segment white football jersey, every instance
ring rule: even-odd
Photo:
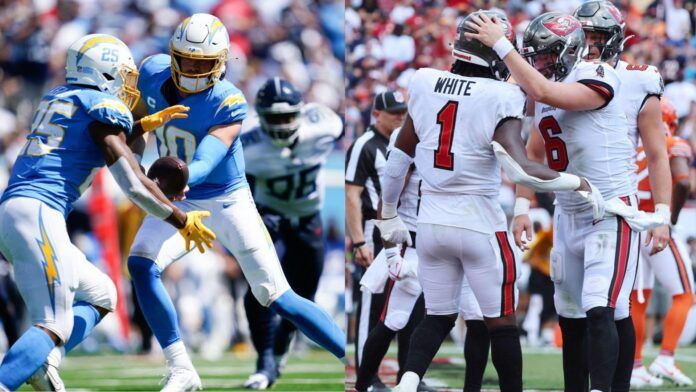
[[[311,215],[319,211],[322,206],[324,190],[322,178],[322,167],[342,131],[342,122],[339,116],[326,106],[316,103],[309,103],[303,107],[301,115],[301,124],[298,130],[299,135],[295,143],[290,147],[277,147],[272,144],[269,136],[260,128],[257,117],[249,120],[245,120],[242,137],[246,170],[247,175],[253,177],[254,198],[257,204],[271,209],[288,217],[302,217]]]
[[[616,97],[625,113],[628,125],[629,137],[633,144],[634,150],[638,145],[638,116],[649,96],[655,96],[659,97],[662,95],[664,88],[663,82],[660,74],[656,67],[648,65],[635,65],[619,60],[615,69],[621,82],[621,86]]]
[[[545,143],[547,163],[551,169],[562,171],[588,178],[599,190],[605,199],[635,194],[636,189],[633,158],[635,151],[628,135],[628,127],[623,109],[615,96],[621,85],[617,72],[606,63],[582,61],[575,66],[562,83],[582,83],[610,99],[607,105],[595,110],[581,111],[569,111],[536,102],[534,121]],[[556,192],[556,202],[566,212],[575,212],[588,208],[588,203],[573,191]]]
[[[399,200],[397,211],[399,216],[407,227],[409,231],[416,231],[419,204],[420,204],[420,188],[421,178],[414,166]],[[400,128],[392,133],[389,141],[388,152],[392,150],[394,147],[396,139],[400,130]]]
[[[525,96],[517,85],[486,78],[464,77],[448,72],[423,67],[413,75],[410,82],[408,111],[413,121],[419,142],[416,148],[415,163],[422,181],[421,188],[422,197],[418,219],[418,223],[430,223],[460,227],[489,232],[505,226],[505,217],[497,201],[501,180],[500,173],[501,169],[490,144],[497,126],[504,118],[524,118]]]

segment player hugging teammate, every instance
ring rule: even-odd
[[[409,166],[413,162],[422,179],[416,234],[417,276],[425,296],[427,316],[414,332],[405,373],[395,391],[415,391],[441,343],[453,325],[462,300],[459,295],[465,275],[488,328],[493,361],[502,391],[522,391],[522,361],[514,315],[516,303],[517,253],[510,242],[523,249],[531,238],[532,226],[527,213],[534,190],[555,191],[554,243],[551,255],[551,276],[555,286],[555,301],[563,336],[563,366],[566,391],[627,391],[636,378],[631,373],[645,372],[638,352],[634,371],[636,336],[629,306],[641,245],[645,254],[660,255],[665,248],[671,248],[671,264],[663,279],[671,279],[674,297],[671,324],[678,338],[691,302],[693,279],[685,269],[678,244],[670,238],[669,225],[675,223],[685,195],[671,198],[671,177],[684,189],[684,158],[692,156],[682,144],[666,141],[660,107],[662,81],[655,67],[628,64],[617,59],[625,43],[623,19],[619,11],[606,1],[591,1],[579,8],[573,16],[551,11],[536,18],[526,28],[520,53],[513,48],[514,37],[505,15],[487,10],[468,15],[458,26],[453,55],[456,60],[449,72],[421,68],[412,76],[409,84],[408,117],[389,156],[382,180],[382,219],[378,224],[385,244],[411,244],[411,237],[396,208]],[[497,201],[500,166],[517,186],[517,197],[511,235]],[[671,337],[649,372],[685,385],[691,382],[673,363],[675,340]],[[655,207],[639,206],[634,160],[636,149],[650,172]],[[521,118],[533,115],[533,129],[525,150],[520,138]],[[479,389],[467,372],[465,390]],[[659,385],[648,373],[643,385]],[[393,264],[409,262],[395,256]]]

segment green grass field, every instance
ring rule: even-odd
[[[563,387],[561,351],[554,349],[537,349],[523,348],[524,362],[524,390],[555,391],[560,391]],[[464,381],[464,368],[463,355],[459,348],[450,343],[442,347],[434,362],[430,367],[425,377],[428,384],[439,388],[443,391],[461,391]],[[696,379],[696,346],[679,348],[677,352],[677,359],[680,367],[691,378]],[[380,371],[382,380],[389,385],[393,385],[397,366],[395,358],[395,344],[393,344],[388,355],[388,360],[384,362]],[[496,373],[490,359],[484,377],[484,389],[492,391],[498,390]],[[640,389],[648,391],[696,391],[696,387],[676,387],[666,381],[663,386],[655,389]],[[651,348],[644,349],[646,363],[648,366],[657,354],[657,349]],[[352,386],[354,382],[354,373],[351,368],[349,372],[349,381],[348,385]]]
[[[159,383],[166,371],[163,360],[129,355],[105,355],[101,356],[78,356],[65,358],[61,370],[61,375],[69,391],[159,391],[161,387]],[[274,391],[342,391],[344,387],[344,367],[336,358],[325,352],[313,351],[302,357],[291,357],[283,375],[273,387]],[[227,390],[246,390],[241,386],[247,377],[254,369],[254,360],[248,357],[242,358],[227,353],[223,358],[217,361],[208,361],[194,357],[194,363],[203,382],[206,391]],[[26,384],[21,390],[27,391],[32,389]]]

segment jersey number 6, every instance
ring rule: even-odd
[[[566,145],[564,141],[559,136],[554,136],[563,133],[557,121],[553,116],[545,116],[539,123],[539,130],[544,141],[548,166],[555,171],[565,171],[569,162]]]

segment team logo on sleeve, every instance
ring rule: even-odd
[[[230,107],[231,109],[234,105],[239,104],[243,104],[247,102],[241,93],[237,93],[228,96],[224,99],[216,111],[215,114],[216,116],[219,112],[219,111],[226,107]]]
[[[91,112],[98,109],[104,108],[111,109],[124,114],[129,112],[129,111],[125,104],[119,101],[110,99],[106,99],[91,107],[89,111]]]
[[[596,72],[597,76],[604,78],[605,74],[604,73],[604,69],[602,65],[601,64],[597,66]]]

